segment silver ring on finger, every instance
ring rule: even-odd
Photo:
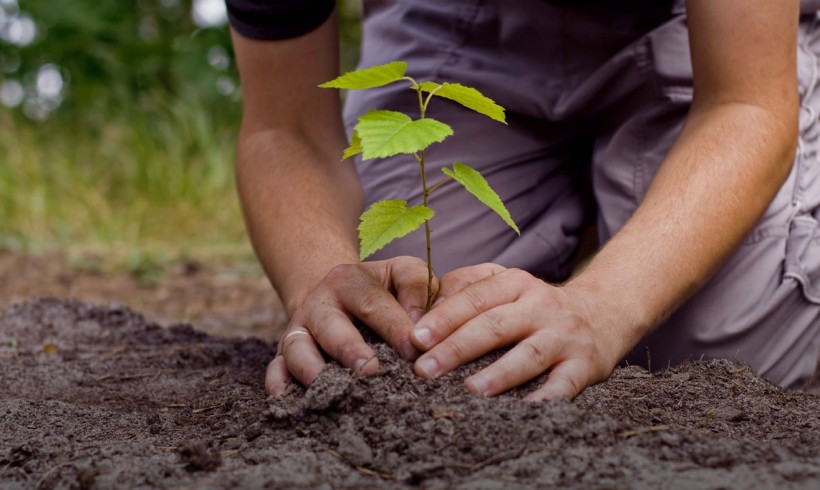
[[[297,335],[306,335],[311,336],[310,332],[305,328],[303,327],[294,327],[294,329],[283,337],[281,341],[282,345],[283,344],[291,337]]]

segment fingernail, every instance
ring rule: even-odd
[[[353,365],[353,373],[356,375],[360,375],[364,369],[375,357],[369,358],[362,358],[355,361]]]
[[[431,330],[427,328],[423,327],[414,329],[413,334],[416,340],[425,348],[429,348],[431,344],[433,339]]]
[[[465,380],[468,390],[476,394],[484,396],[489,396],[488,391],[489,386],[487,380],[481,377],[475,376]]]
[[[402,344],[401,349],[401,355],[406,359],[412,359],[417,355],[417,351],[413,346],[409,339],[405,339]]]
[[[439,364],[434,358],[430,357],[422,357],[416,361],[416,369],[420,372],[423,377],[429,378],[433,378],[437,376],[439,372]]]
[[[272,383],[268,386],[268,390],[269,394],[275,398],[279,398],[284,392],[287,386],[287,382],[282,382],[281,381]]]
[[[412,322],[415,324],[424,314],[425,313],[423,309],[414,308],[409,312],[409,316]]]
[[[281,384],[281,385],[276,391],[274,398],[281,398],[283,397],[290,392],[289,387],[290,389],[293,385],[287,382],[285,382]]]

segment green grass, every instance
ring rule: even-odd
[[[0,249],[34,253],[58,250],[70,256],[92,253],[100,254],[126,265],[136,255],[175,258],[250,258],[252,253],[246,237],[234,184],[233,165],[236,124],[236,107],[226,103],[228,116],[215,115],[195,102],[175,99],[168,101],[154,100],[149,108],[118,108],[116,116],[85,117],[75,124],[66,116],[36,124],[7,112],[0,112]]]

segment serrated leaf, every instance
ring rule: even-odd
[[[372,110],[360,117],[355,129],[360,137],[364,159],[387,157],[399,154],[412,154],[425,149],[432,143],[443,141],[447,136],[453,134],[452,128],[446,124],[430,118],[413,120],[408,116],[400,112],[381,110]]]
[[[318,86],[324,88],[335,88],[353,90],[373,88],[385,85],[402,79],[407,69],[407,63],[398,61],[350,72],[342,75],[333,80],[324,83]]]
[[[468,192],[472,194],[488,207],[499,215],[516,233],[520,235],[520,231],[498,195],[490,186],[484,177],[476,170],[462,163],[455,162],[452,170],[446,167],[441,170],[447,175],[462,184]]]
[[[429,81],[425,81],[418,84],[418,85],[422,91],[426,92],[430,92],[436,89],[441,86],[441,85],[435,82]]]
[[[506,124],[505,109],[489,98],[485,96],[476,89],[456,83],[446,83],[440,84],[433,82],[423,82],[419,84],[422,91],[429,92],[436,90],[434,95],[452,100],[470,109],[502,123]]]
[[[362,152],[361,140],[356,130],[352,130],[350,145],[344,151],[342,158],[343,161],[349,158]]]
[[[394,240],[410,233],[418,228],[426,221],[432,218],[435,214],[433,210],[425,206],[415,206],[408,208],[405,200],[383,200],[375,203],[361,215],[359,227],[360,251],[360,259],[363,260]]]

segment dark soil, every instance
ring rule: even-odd
[[[71,257],[56,253],[33,255],[0,251],[0,308],[35,297],[54,297],[64,299],[79,299],[86,302],[107,304],[118,303],[136,309],[150,320],[163,324],[192,323],[200,331],[221,336],[257,337],[272,341],[278,338],[287,321],[284,309],[255,260],[244,261],[238,260],[220,262],[211,259],[206,263],[194,260],[169,261],[149,258],[133,262],[128,267],[111,265],[111,260],[101,255],[87,254]]]
[[[575,402],[557,401],[530,405],[518,399],[527,389],[492,399],[473,397],[462,387],[462,379],[478,365],[468,366],[435,382],[415,378],[409,365],[382,345],[376,346],[383,368],[377,376],[361,379],[332,364],[308,391],[296,386],[280,401],[270,399],[262,392],[263,370],[274,349],[258,339],[226,339],[201,333],[184,324],[164,328],[123,307],[105,307],[70,301],[36,300],[6,308],[0,315],[0,488],[399,488],[415,486],[423,488],[820,488],[820,395],[784,391],[757,377],[746,367],[727,361],[696,362],[655,375],[634,367],[619,369],[610,380],[587,390]]]

